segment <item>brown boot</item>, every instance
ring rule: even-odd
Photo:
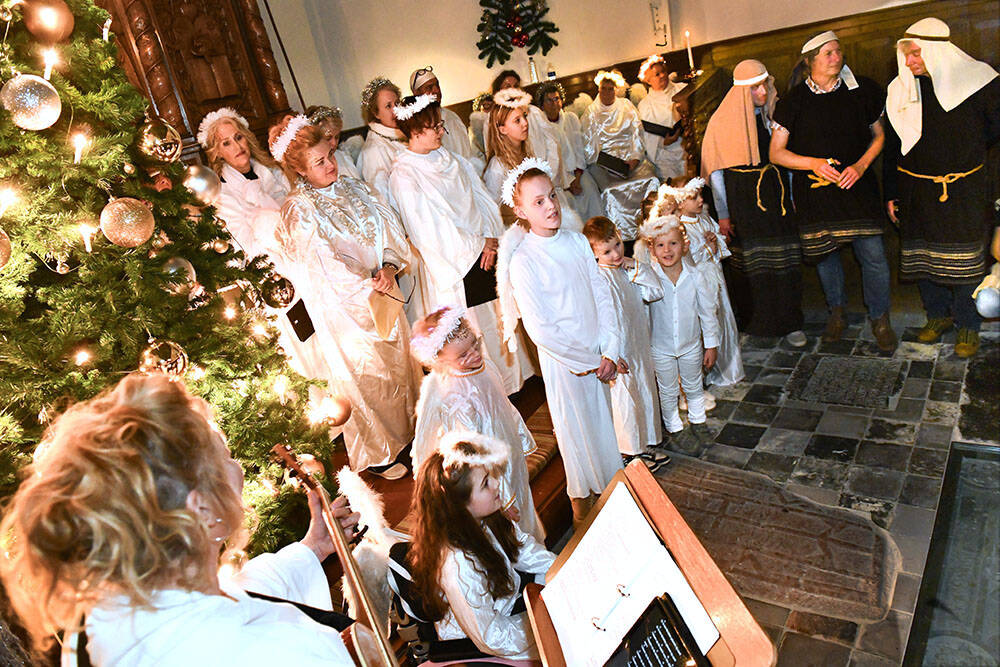
[[[872,332],[875,338],[879,349],[884,352],[890,352],[894,350],[897,344],[897,339],[895,334],[891,327],[888,312],[877,319],[871,321]]]
[[[846,326],[843,307],[832,307],[824,332],[822,336],[822,341],[827,342],[833,342],[840,339]]]

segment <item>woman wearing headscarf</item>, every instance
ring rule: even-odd
[[[801,254],[797,220],[784,173],[770,162],[768,153],[771,117],[777,97],[772,77],[761,61],[744,60],[734,68],[733,85],[709,121],[702,146],[702,174],[710,181],[721,232],[736,241],[730,247],[749,284],[750,294],[743,331],[760,336],[786,336],[789,343],[799,348],[807,342],[802,330],[801,291]]]
[[[884,134],[880,120],[885,98],[879,86],[865,77],[856,77],[845,63],[838,38],[833,31],[825,31],[806,42],[801,51],[810,76],[793,87],[775,106],[769,154],[773,163],[793,170],[792,187],[798,217],[803,257],[817,263],[817,270],[831,313],[822,339],[836,341],[844,334],[847,297],[840,249],[850,243],[862,269],[864,299],[878,348],[886,352],[894,349],[897,341],[889,320],[890,273],[882,239],[884,221],[877,180],[868,168],[882,150]]]
[[[980,319],[971,295],[986,270],[985,242],[990,223],[989,178],[985,164],[988,149],[1000,139],[1000,75],[988,64],[974,60],[951,42],[948,25],[936,18],[925,18],[910,26],[897,43],[898,76],[889,84],[886,113],[889,123],[886,154],[883,165],[888,214],[899,224],[902,240],[901,275],[917,279],[928,321],[918,334],[920,342],[933,343],[951,326],[958,325],[955,355],[968,358],[978,351]]]

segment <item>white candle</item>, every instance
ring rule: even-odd
[[[82,158],[83,152],[89,142],[88,138],[84,133],[79,133],[73,136],[73,141],[75,149],[74,160],[74,164],[79,164]]]
[[[690,41],[690,32],[687,30],[685,30],[685,41],[689,67],[693,72],[694,68],[694,64],[692,51]]]
[[[10,188],[0,189],[0,217],[2,217],[8,208],[15,204],[18,198],[16,192]]]
[[[80,225],[79,229],[85,246],[86,252],[88,253],[92,252],[92,238],[98,229],[85,223]]]
[[[112,23],[112,19],[110,18],[103,24],[103,32],[102,37],[104,42],[109,42],[109,36],[110,28]]]
[[[58,52],[54,49],[50,48],[45,50],[43,53],[43,59],[45,67],[44,72],[44,79],[49,80],[52,72],[53,67],[58,61]]]

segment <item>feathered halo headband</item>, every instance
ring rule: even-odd
[[[681,188],[674,188],[674,197],[679,202],[694,196],[705,187],[706,183],[705,179],[699,176],[691,179]]]
[[[684,225],[677,216],[673,214],[663,216],[652,217],[639,228],[639,237],[650,243],[659,236],[665,234],[674,229],[679,229],[682,237],[687,242],[687,234]]]
[[[225,119],[231,120],[242,126],[246,130],[249,126],[247,120],[233,109],[229,107],[222,107],[206,115],[199,125],[197,136],[197,141],[203,148],[207,149],[210,129],[219,121]]]
[[[527,171],[534,168],[542,171],[551,179],[553,179],[553,173],[549,164],[545,161],[536,157],[527,157],[518,166],[508,171],[502,186],[501,193],[501,201],[512,209],[515,205],[514,200],[514,191],[521,176]]]
[[[433,365],[439,352],[447,342],[454,337],[460,326],[466,309],[456,306],[445,306],[439,310],[444,310],[434,329],[426,335],[420,336],[415,335],[411,338],[410,345],[411,352],[416,359],[425,366],[429,367]]]
[[[395,86],[390,80],[382,76],[377,76],[370,81],[363,89],[361,93],[361,102],[362,108],[367,108],[377,91],[385,87],[391,88]]]
[[[543,84],[536,90],[535,97],[535,104],[538,106],[542,106],[545,96],[553,92],[557,92],[564,104],[566,100],[566,95],[565,90],[561,83],[557,81],[550,81]]]
[[[426,108],[431,104],[437,101],[437,96],[432,94],[425,94],[414,97],[414,101],[408,104],[398,104],[393,109],[393,115],[398,120],[407,120]]]
[[[293,141],[299,130],[305,127],[310,127],[311,123],[308,117],[302,114],[298,114],[291,119],[285,128],[275,139],[270,148],[272,155],[277,161],[281,162],[291,142]]]
[[[498,91],[493,97],[494,103],[500,106],[511,108],[517,108],[526,106],[530,104],[532,100],[531,96],[523,90],[516,88],[509,88]]]
[[[611,71],[601,70],[596,76],[594,80],[595,85],[599,87],[604,79],[611,79],[615,84],[616,88],[625,87],[627,84],[623,76],[618,71]]]
[[[453,431],[443,436],[439,442],[438,449],[443,458],[443,470],[465,465],[469,467],[483,466],[488,469],[500,468],[507,464],[510,456],[510,447],[505,443],[492,437],[470,431]]]
[[[655,54],[648,57],[641,65],[638,74],[638,78],[643,81],[645,75],[652,66],[656,64],[661,64],[665,66],[665,62],[662,56],[658,54]]]

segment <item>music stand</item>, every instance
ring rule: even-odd
[[[641,461],[634,461],[623,470],[618,472],[586,519],[554,563],[549,573],[554,575],[568,558],[607,500],[617,483],[624,483],[654,531],[664,543],[720,633],[720,638],[706,654],[714,667],[768,667],[777,661],[774,646],[749,612],[741,599],[679,513],[659,484]],[[566,667],[565,659],[553,624],[541,596],[542,585],[529,583],[524,593],[527,609],[541,659],[545,667]]]

